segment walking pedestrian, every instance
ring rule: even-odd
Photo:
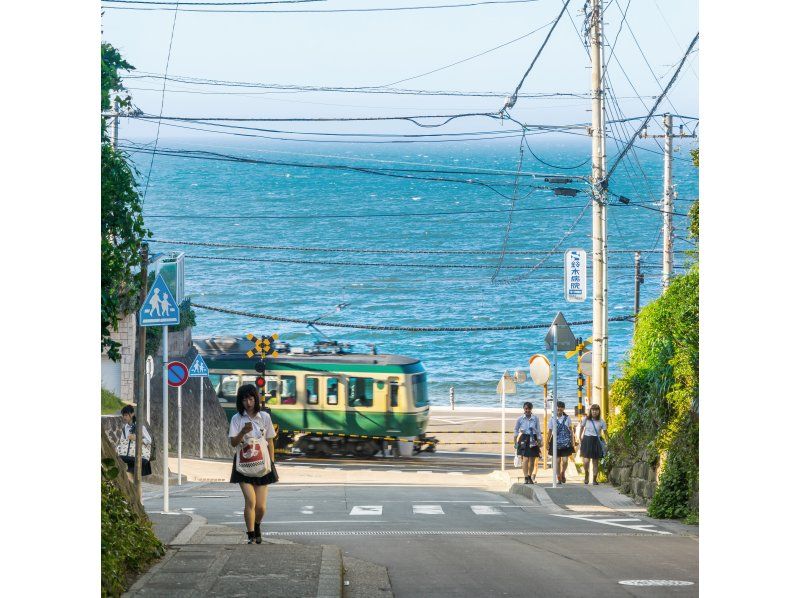
[[[538,418],[532,414],[533,404],[526,401],[523,405],[523,415],[519,417],[515,425],[514,431],[516,454],[522,456],[522,468],[526,484],[534,484],[538,467],[538,459],[540,455],[540,447],[542,436]]]
[[[557,417],[548,421],[548,446],[552,446],[552,435],[555,421],[557,453],[554,459],[554,465],[557,469],[557,475],[558,483],[562,484],[566,483],[566,471],[570,455],[574,454],[574,436],[570,418],[565,412],[565,403],[561,401],[557,401]]]
[[[121,415],[123,423],[123,427],[117,447],[117,451],[119,456],[126,464],[129,473],[134,473],[135,461],[135,447],[136,435],[138,432],[136,420],[134,413],[134,407],[130,405],[125,405],[121,411]],[[151,466],[150,462],[151,456],[152,440],[150,435],[143,424],[140,428],[142,436],[142,467],[141,476],[151,475]]]
[[[262,542],[260,524],[266,512],[266,503],[268,491],[268,485],[277,481],[277,476],[274,465],[274,444],[273,439],[276,435],[269,414],[260,410],[258,389],[253,385],[248,383],[238,388],[236,402],[237,414],[234,414],[230,422],[229,435],[231,445],[239,449],[245,449],[245,442],[254,439],[265,439],[268,446],[269,473],[259,477],[250,477],[237,470],[237,459],[235,454],[230,481],[239,485],[245,500],[244,517],[249,544]]]
[[[602,436],[605,432],[607,438],[607,426],[605,421],[601,417],[601,411],[599,405],[594,404],[590,407],[588,415],[581,421],[580,430],[580,454],[583,459],[584,473],[584,484],[589,484],[589,467],[590,459],[593,466],[592,485],[598,485],[597,481],[599,460],[605,456],[605,446],[602,440]]]

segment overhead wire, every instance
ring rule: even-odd
[[[181,8],[181,12],[207,13],[250,14],[315,14],[382,12],[393,12],[423,10],[431,10],[472,7],[490,5],[526,4],[540,0],[480,0],[473,2],[455,4],[388,7],[352,8],[328,9],[284,9],[280,10],[251,8],[236,9],[216,8]],[[145,2],[139,2],[142,6],[116,6],[104,4],[100,7],[104,10],[160,11],[170,10],[162,6],[147,6]],[[116,0],[110,0],[108,4],[114,4]]]

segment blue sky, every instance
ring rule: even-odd
[[[318,14],[225,14],[178,12],[168,72],[172,75],[251,82],[342,86],[383,85],[448,65],[519,37],[552,21],[560,10],[561,0],[541,0],[537,2],[422,11]],[[635,97],[658,95],[698,28],[698,8],[696,0],[614,0],[606,3],[605,26],[609,44],[616,39],[627,6],[627,20],[656,77],[650,72],[627,26],[623,26],[614,51],[623,68],[612,58],[608,74],[626,117],[645,114],[653,99]],[[301,93],[244,93],[240,88],[235,95],[183,93],[188,90],[220,91],[171,82],[164,100],[164,115],[267,117],[305,117],[407,115],[499,110],[502,98],[432,97],[305,92]],[[468,62],[399,84],[398,88],[508,92],[516,86],[547,33],[547,26],[535,34]],[[589,86],[589,60],[575,29],[583,25],[582,2],[573,0],[522,89],[522,93],[561,92],[585,93]],[[173,21],[173,11],[106,10],[102,19],[103,39],[115,45],[140,72],[164,73]],[[529,123],[582,123],[590,118],[588,100],[580,98],[520,99],[512,114]],[[698,57],[695,52],[669,96],[672,103],[661,108],[695,116],[698,111]],[[293,9],[423,5],[459,3],[455,0],[384,0],[366,3],[353,0],[332,0],[313,4],[292,4]],[[162,82],[152,79],[128,81],[136,105],[148,113],[159,114]],[[337,124],[291,125],[296,130],[411,132],[417,127],[397,123]],[[470,119],[449,125],[447,131],[497,129],[491,121]],[[154,124],[124,123],[129,137],[153,138]],[[161,128],[161,138],[186,137],[186,130]]]

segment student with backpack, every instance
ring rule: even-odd
[[[581,421],[580,430],[580,454],[583,459],[584,471],[584,484],[589,484],[589,462],[591,461],[593,465],[593,484],[598,485],[597,481],[599,460],[605,456],[606,446],[602,439],[602,435],[605,431],[607,437],[607,426],[605,421],[600,417],[601,413],[599,405],[594,404],[590,407],[588,415]]]
[[[561,401],[557,401],[557,418],[551,418],[548,424],[548,446],[552,447],[552,436],[554,426],[556,430],[556,437],[557,453],[553,460],[554,467],[557,467],[557,473],[558,483],[562,484],[566,483],[566,471],[569,458],[574,452],[574,436],[570,418],[565,412],[565,403]]]

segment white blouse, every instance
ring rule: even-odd
[[[276,437],[276,432],[272,423],[271,418],[267,412],[263,411],[259,411],[252,420],[246,413],[242,414],[235,413],[231,420],[229,430],[229,437],[233,438],[239,434],[246,423],[251,422],[253,425],[253,429],[243,437],[243,441],[250,438],[261,438],[263,433],[264,438],[268,439]]]

